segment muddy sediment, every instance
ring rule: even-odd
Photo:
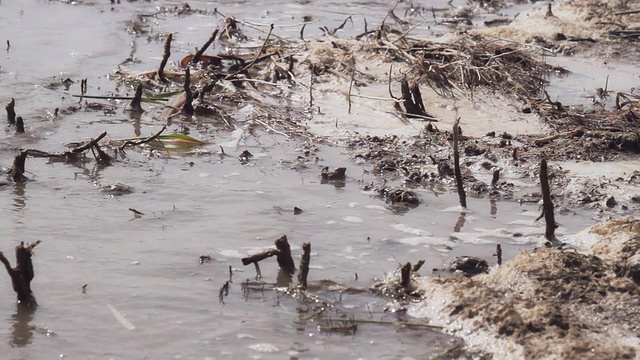
[[[637,252],[640,248],[640,221],[630,216],[594,226],[576,235],[572,242],[592,245],[584,252],[544,248],[519,253],[515,258],[499,267],[493,267],[489,274],[481,274],[471,278],[459,274],[440,278],[423,278],[418,280],[424,299],[421,303],[410,309],[410,314],[421,317],[429,317],[434,324],[441,325],[466,339],[470,347],[492,353],[498,358],[557,359],[632,359],[638,356],[640,308]]]

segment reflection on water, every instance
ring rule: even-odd
[[[13,347],[24,347],[30,344],[32,341],[34,326],[30,324],[32,322],[36,307],[23,306],[18,303],[16,313],[13,314],[11,318],[12,326],[12,332],[9,345]]]
[[[127,113],[129,117],[133,122],[134,132],[135,136],[141,136],[141,118],[143,113],[138,111],[127,111]]]
[[[461,211],[454,227],[454,232],[460,232],[462,228],[463,228],[466,221],[466,211]]]
[[[494,218],[496,217],[497,211],[497,202],[495,198],[491,198],[490,201],[490,216]]]
[[[26,207],[26,202],[27,198],[25,195],[26,183],[15,183],[13,190],[14,197],[13,198],[13,203],[14,201],[13,207],[14,211],[18,212],[22,212]],[[22,220],[18,220],[19,223],[22,223]]]

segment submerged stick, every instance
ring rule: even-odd
[[[401,269],[401,285],[404,289],[408,289],[408,288],[410,284],[411,276],[411,272],[412,268],[411,263],[407,262]]]
[[[279,250],[275,249],[268,249],[258,253],[257,253],[241,259],[242,262],[244,266],[246,266],[252,263],[253,263],[257,264],[258,262],[270,257],[275,256],[279,254]]]
[[[22,117],[18,116],[16,119],[16,133],[21,134],[25,132],[24,127],[24,122]]]
[[[166,39],[164,47],[164,52],[163,57],[158,70],[157,73],[159,79],[163,82],[167,82],[166,77],[165,79],[164,69],[169,58],[171,54],[171,49],[172,33],[169,33]]]
[[[25,182],[28,179],[24,176],[26,159],[28,152],[26,151],[21,151],[15,158],[11,169],[9,173],[10,176],[14,182],[19,183]]]
[[[120,146],[120,150],[123,150],[125,147],[130,146],[135,146],[151,142],[158,138],[166,129],[166,125],[162,127],[162,129],[155,134],[147,138],[140,140],[134,141],[136,140],[130,140],[126,141],[123,145]],[[106,136],[106,131],[105,134]]]
[[[313,89],[314,73],[314,69],[312,68],[310,72],[310,77],[309,92],[309,96],[310,100],[309,103],[309,107],[312,108],[313,106]]]
[[[502,252],[501,245],[499,244],[497,244],[496,248],[496,252],[492,255],[497,257],[497,263],[499,266],[502,265]]]
[[[12,281],[13,288],[16,293],[19,304],[29,307],[35,307],[37,304],[35,297],[30,287],[30,284],[34,277],[34,272],[31,258],[32,256],[32,249],[42,242],[39,240],[33,243],[25,245],[23,241],[15,248],[16,266],[12,268],[9,262],[1,251],[0,254],[0,260],[4,265]]]
[[[192,104],[193,102],[193,94],[190,88],[190,69],[186,67],[185,74],[184,89],[186,98],[184,103],[182,109],[183,114],[189,116],[193,115],[195,111]]]
[[[554,214],[554,206],[551,197],[551,193],[549,184],[548,179],[548,174],[547,163],[546,159],[542,159],[540,166],[540,175],[541,189],[543,197],[543,211],[545,219],[546,226],[545,233],[545,238],[549,241],[555,240],[555,232],[556,226]]]
[[[12,125],[15,124],[16,119],[15,106],[15,100],[13,97],[11,100],[5,107],[7,114],[7,120],[8,124]]]
[[[298,275],[298,281],[300,286],[302,290],[306,290],[307,286],[307,279],[309,271],[310,258],[310,254],[311,246],[309,242],[302,243],[302,253],[300,263],[300,272]]]
[[[499,181],[500,175],[500,171],[501,170],[498,169],[494,170],[491,183],[491,185],[494,189],[496,187]]]
[[[349,87],[347,99],[348,99],[348,114],[352,113],[351,112],[352,105],[351,98],[351,93],[354,81],[355,71],[355,65],[352,70]]]
[[[144,112],[144,110],[141,106],[142,96],[142,85],[138,84],[136,88],[136,90],[135,94],[133,98],[125,110],[126,111],[139,112]]]
[[[217,35],[219,31],[219,29],[215,29],[211,36],[208,40],[202,47],[203,48],[199,49],[191,60],[191,63],[194,64],[198,63],[200,61],[201,57],[211,44],[214,42]]]
[[[462,181],[462,177],[460,167],[460,163],[458,145],[459,126],[460,118],[457,118],[454,124],[453,129],[453,141],[454,163],[454,170],[456,182],[457,189],[459,197],[460,204],[463,208],[467,208],[466,198],[466,194],[464,189],[464,185]]]

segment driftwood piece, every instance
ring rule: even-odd
[[[12,125],[15,124],[16,119],[15,106],[15,100],[13,97],[11,100],[5,107],[7,114],[7,120],[8,124]]]
[[[300,271],[298,275],[298,281],[301,289],[305,290],[307,287],[307,279],[309,271],[311,246],[309,242],[302,243],[302,253],[300,261]]]
[[[540,166],[540,176],[541,188],[543,199],[543,212],[545,219],[546,226],[545,233],[545,238],[549,241],[553,242],[555,239],[555,232],[556,226],[554,214],[554,206],[551,197],[551,193],[549,184],[548,179],[548,174],[547,163],[546,159],[542,159]]]
[[[171,47],[172,35],[173,34],[169,33],[166,39],[164,47],[164,52],[163,57],[158,70],[157,73],[159,79],[163,82],[167,82],[164,72],[164,69],[171,54]]]
[[[12,281],[13,288],[16,293],[19,304],[29,307],[35,307],[37,304],[35,297],[31,289],[30,284],[34,277],[34,272],[31,258],[32,256],[32,249],[42,242],[39,240],[25,246],[24,242],[22,242],[15,248],[16,262],[16,266],[12,267],[2,252],[0,252],[0,260],[4,265]]]
[[[258,263],[258,262],[270,257],[275,256],[279,254],[279,250],[275,249],[268,249],[258,253],[257,253],[241,259],[242,262],[244,266],[246,266],[252,263]]]
[[[454,124],[453,129],[453,142],[454,164],[454,170],[456,182],[457,190],[459,197],[460,204],[463,208],[467,208],[466,198],[466,194],[464,189],[464,185],[462,179],[460,164],[458,145],[458,139],[460,132],[459,122],[461,121],[459,117]]]
[[[573,130],[556,134],[538,139],[534,140],[534,144],[538,146],[541,146],[551,142],[552,141],[559,138],[564,137],[580,137],[584,134],[584,130],[580,128]]]

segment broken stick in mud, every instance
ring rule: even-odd
[[[16,119],[15,106],[15,100],[13,97],[11,100],[5,107],[7,114],[7,121],[9,125],[11,125],[15,124]]]
[[[548,180],[548,174],[547,163],[546,159],[542,159],[540,166],[540,178],[541,188],[543,199],[543,212],[545,219],[546,227],[545,234],[545,238],[549,241],[553,242],[555,239],[555,232],[556,226],[554,214],[554,206],[552,201],[550,188]]]
[[[309,270],[310,258],[310,254],[311,246],[309,242],[302,243],[302,248],[303,252],[301,256],[300,265],[300,271],[298,275],[298,279],[299,285],[302,290],[306,290],[307,286],[307,281]]]
[[[208,40],[196,53],[193,57],[190,62],[195,65],[199,62],[201,58],[204,53],[215,40],[216,37],[219,31],[219,29],[215,29],[211,36]]]
[[[164,69],[171,54],[171,49],[172,33],[169,33],[166,39],[164,47],[164,52],[163,57],[158,70],[157,73],[158,78],[163,82],[167,82],[164,72]]]
[[[41,243],[41,239],[37,241],[26,245],[22,242],[15,248],[16,262],[16,266],[12,267],[2,252],[0,252],[0,260],[4,265],[12,281],[13,288],[16,293],[19,304],[24,306],[31,307],[37,306],[36,299],[31,289],[30,284],[34,277],[34,271],[31,258],[32,256],[32,251],[37,245]]]
[[[462,181],[462,177],[460,168],[460,164],[458,144],[458,139],[460,132],[459,121],[460,123],[460,118],[457,118],[454,124],[453,129],[453,143],[454,165],[454,170],[456,182],[457,190],[459,197],[460,204],[463,208],[467,208],[466,198],[466,194],[464,189],[464,185]]]

